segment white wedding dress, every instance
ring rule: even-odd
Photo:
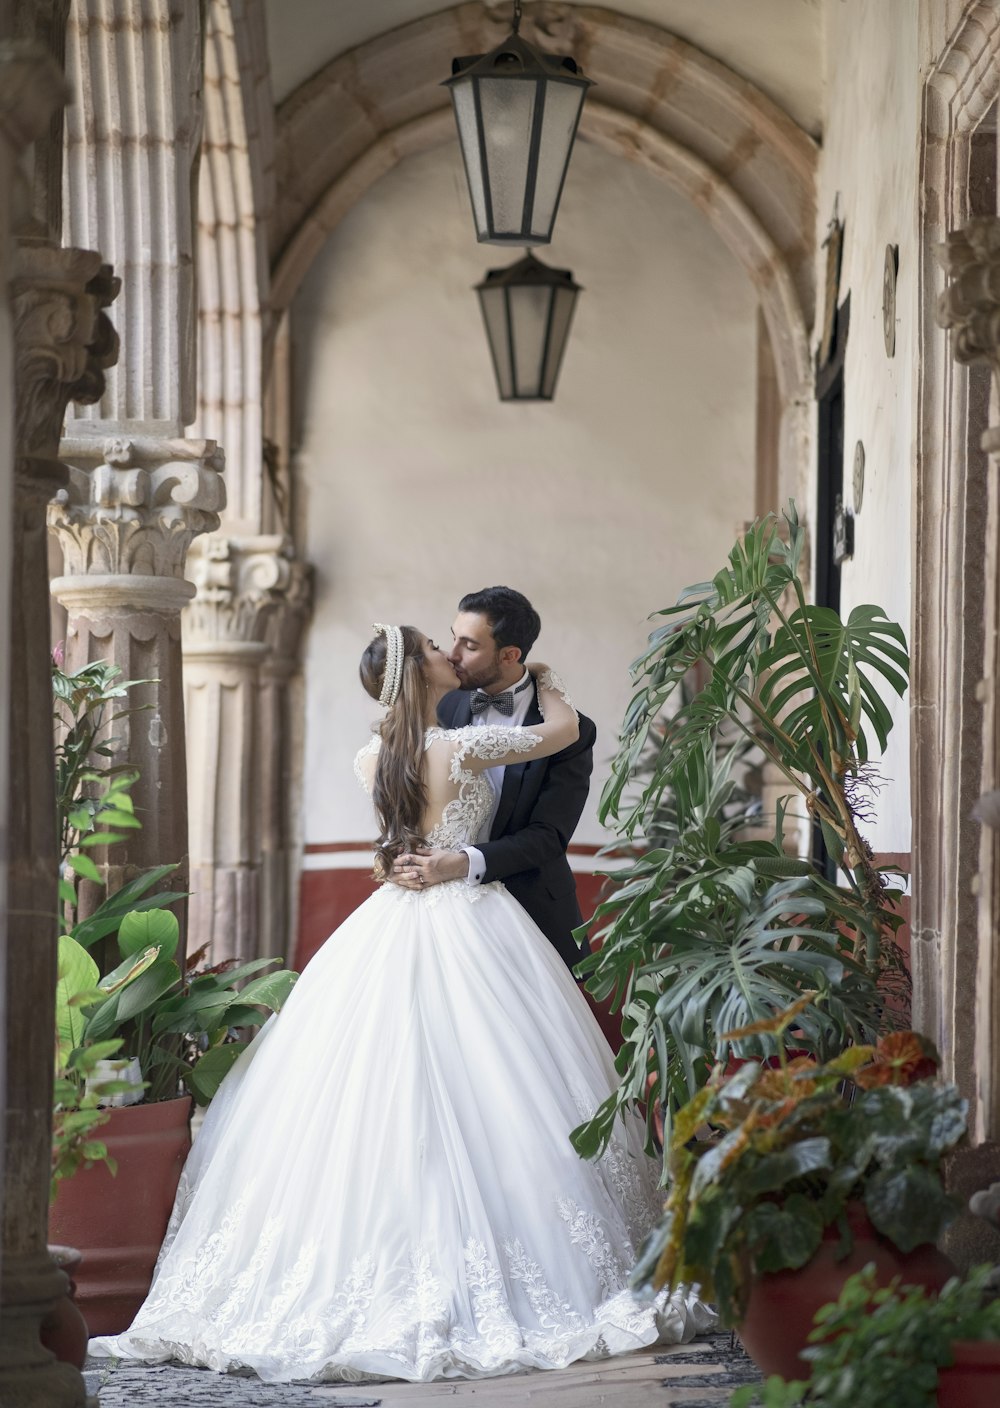
[[[567,1136],[617,1084],[611,1052],[583,996],[550,944],[500,882],[474,888],[458,880],[415,893],[386,883],[343,923],[309,964],[284,1007],[240,1058],[212,1103],[185,1170],[150,1294],[125,1335],[92,1341],[92,1352],[148,1362],[175,1360],[220,1371],[254,1370],[264,1380],[474,1377],[553,1367],[663,1342],[685,1342],[715,1319],[691,1292],[639,1305],[626,1287],[639,1242],[658,1212],[654,1165],[642,1153],[641,1126],[619,1127],[606,1155],[594,1163],[579,1159]],[[495,757],[531,736],[524,730],[475,726],[456,730],[429,729],[424,747],[447,751],[456,794],[427,840],[449,848],[474,841],[493,800],[489,780],[462,766],[468,756]]]

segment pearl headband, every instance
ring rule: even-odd
[[[373,623],[373,630],[386,636],[386,659],[382,685],[378,703],[391,708],[398,698],[402,680],[404,653],[404,643],[401,629],[397,626],[380,623]]]

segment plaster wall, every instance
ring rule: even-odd
[[[918,7],[909,0],[837,0],[826,5],[824,15],[829,107],[818,173],[817,288],[823,289],[826,227],[835,210],[845,226],[839,301],[851,293],[850,329],[845,360],[845,505],[853,508],[852,467],[856,442],[863,441],[866,459],[862,510],[855,517],[855,555],[842,568],[841,607],[845,616],[858,603],[876,603],[911,636],[911,481],[915,454],[918,345],[918,175],[921,79],[918,52]],[[881,769],[886,781],[867,835],[877,852],[904,853],[910,851],[909,702],[891,697],[895,724]],[[899,245],[895,356],[888,358],[883,339],[882,294],[884,257],[887,242]]]
[[[502,406],[497,398],[473,286],[488,267],[512,263],[515,253],[475,245],[458,147],[451,144],[409,158],[380,180],[337,228],[292,307],[304,553],[317,569],[316,609],[306,648],[305,845],[361,843],[373,833],[368,804],[352,778],[352,758],[379,712],[357,684],[357,664],[374,620],[408,621],[445,641],[461,593],[498,581],[521,587],[538,607],[545,626],[536,653],[562,671],[579,707],[596,718],[599,733],[592,801],[575,840],[596,845],[605,839],[595,809],[629,691],[627,668],[649,633],[645,616],[718,568],[737,530],[752,515],[756,301],[746,276],[694,209],[644,170],[578,143],[548,263],[571,268],[584,288],[554,403]]]

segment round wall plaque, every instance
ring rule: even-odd
[[[884,339],[887,356],[893,357],[895,349],[896,327],[896,287],[898,268],[898,245],[887,244],[884,258],[882,309]]]
[[[855,448],[853,464],[853,505],[855,514],[860,513],[864,494],[865,466],[865,453],[863,444],[859,439]]]

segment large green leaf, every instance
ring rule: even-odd
[[[175,915],[170,910],[151,909],[144,911],[133,910],[123,915],[118,932],[118,947],[124,958],[154,946],[159,949],[161,958],[170,959],[175,955],[179,940],[179,926]]]
[[[58,942],[58,978],[56,992],[56,1026],[61,1051],[81,1046],[87,1019],[74,999],[97,988],[99,977],[98,966],[82,946],[69,936],[61,935]]]

